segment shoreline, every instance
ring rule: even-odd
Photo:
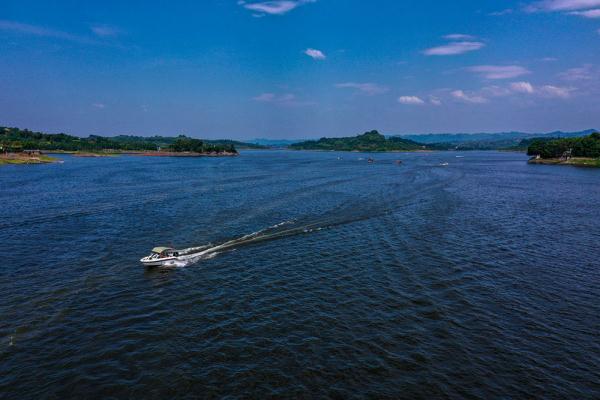
[[[303,149],[285,148],[281,150],[285,150],[298,152],[302,151],[317,152],[332,152],[355,153],[382,153],[380,154],[387,153],[428,153],[444,151],[455,151],[453,150],[427,150],[423,149],[413,150],[380,150],[382,151],[376,150],[336,150],[330,149],[332,150],[326,149]]]
[[[543,159],[541,158],[532,158],[528,160],[528,164],[547,165],[562,165],[580,167],[596,168],[600,168],[600,159],[594,158],[574,157],[568,160],[563,160],[556,158]]]
[[[154,152],[145,152],[133,154],[131,155],[135,155],[149,157],[234,157],[239,155],[239,153],[228,152],[216,153],[207,153],[185,152],[169,152],[158,151]]]
[[[76,151],[54,150],[42,151],[41,154],[67,154],[76,157],[109,157],[125,155],[136,156],[150,156],[173,157],[217,157],[236,156],[240,153],[225,152],[219,153],[208,153],[186,152],[151,151],[144,150],[102,151],[95,152],[91,151]]]
[[[61,162],[61,160],[41,154],[37,155],[28,155],[17,153],[10,153],[8,154],[0,154],[0,165],[22,165],[43,164],[47,164],[52,163]]]

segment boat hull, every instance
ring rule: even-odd
[[[147,257],[143,257],[145,258],[140,259],[140,261],[144,266],[149,267],[157,267],[171,265],[173,261],[177,260],[177,257],[168,257],[157,259],[151,259]]]

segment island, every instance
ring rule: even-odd
[[[344,151],[377,152],[396,152],[419,151],[428,150],[427,146],[408,139],[404,139],[399,137],[393,137],[387,138],[376,130],[373,130],[354,137],[326,138],[322,138],[318,140],[311,140],[290,144],[289,148],[295,150]]]
[[[588,136],[582,137],[555,139],[537,139],[532,141],[528,148],[527,154],[533,157],[528,162],[534,164],[563,165],[569,165],[591,167],[600,167],[600,133],[596,132]]]
[[[16,128],[0,127],[0,164],[36,164],[59,161],[46,155],[50,153],[65,153],[80,157],[102,157],[115,156],[124,154],[150,156],[184,156],[188,157],[215,156],[235,156],[239,154],[237,148],[250,149],[263,149],[267,147],[261,145],[230,140],[209,140],[192,138],[182,135],[172,137],[158,136],[147,137],[123,135],[111,137],[92,135],[85,137],[80,137],[62,133],[56,134],[51,134]]]

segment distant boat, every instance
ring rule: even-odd
[[[440,163],[440,166],[447,166],[450,164],[447,162],[444,162]]]
[[[394,162],[398,165],[402,164],[404,162],[401,160],[397,160]]]
[[[372,158],[368,158],[368,163],[374,163],[374,159]]]

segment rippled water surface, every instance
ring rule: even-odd
[[[64,158],[64,164],[0,167],[0,241],[2,248],[0,276],[0,398],[298,398],[600,398],[600,170],[528,165],[524,155],[492,152],[389,154],[375,155],[376,163],[368,164],[363,154],[271,151],[249,151],[236,158]],[[146,270],[137,261],[156,245],[182,248],[231,242],[235,244],[193,264],[165,269]]]

